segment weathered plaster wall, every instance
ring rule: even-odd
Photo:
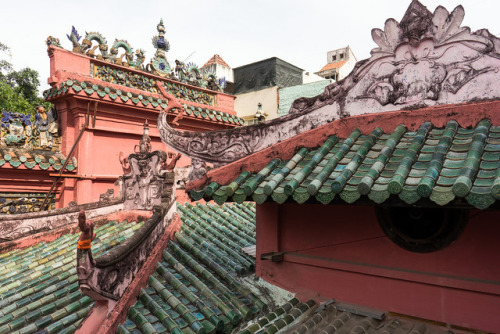
[[[267,120],[273,119],[278,117],[278,92],[279,88],[276,86],[271,87],[247,93],[236,95],[235,105],[235,109],[239,117],[247,118],[253,116],[257,111],[257,106],[259,102],[262,103],[263,112],[267,113],[266,121]]]
[[[463,234],[455,243],[440,251],[425,254],[410,252],[399,247],[387,238],[379,226],[372,207],[367,206],[317,205],[302,205],[266,203],[257,207],[257,275],[274,284],[296,293],[305,298],[314,297],[335,299],[466,327],[494,332],[500,328],[500,318],[496,315],[500,305],[500,267],[494,264],[499,262],[500,246],[498,238],[500,227],[497,223],[500,216],[499,211],[471,211],[469,221]],[[274,263],[268,260],[260,260],[260,255],[269,252],[285,252],[284,261]]]

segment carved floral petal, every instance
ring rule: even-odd
[[[375,28],[373,29],[372,30],[372,37],[374,41],[383,51],[388,51],[392,49],[387,41],[385,34],[381,29]]]
[[[448,17],[443,28],[443,33],[441,39],[437,41],[440,43],[444,42],[448,39],[461,32],[465,28],[459,28],[464,18],[465,14],[463,7],[459,4],[452,12]]]
[[[438,6],[434,12],[432,22],[435,27],[436,30],[435,35],[435,40],[439,42],[442,38],[445,31],[444,27],[446,23],[449,13],[447,9],[441,6]]]
[[[400,38],[401,32],[401,30],[397,21],[391,18],[386,21],[384,29],[385,31],[385,36],[387,44],[389,45],[391,50],[394,50],[395,48],[398,44]]]

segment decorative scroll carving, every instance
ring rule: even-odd
[[[172,201],[169,205],[160,209],[158,206],[153,215],[133,236],[122,243],[118,246],[99,258],[93,259],[91,249],[91,242],[89,236],[91,232],[91,223],[86,223],[79,240],[77,254],[77,271],[80,288],[84,294],[95,300],[117,300],[122,296],[126,289],[146,260],[150,253],[170,222],[175,212],[175,201]]]
[[[464,11],[460,5],[450,13],[441,6],[432,13],[416,0],[411,4],[400,23],[393,19],[387,19],[384,30],[374,29],[371,34],[378,47],[372,50],[370,58],[357,63],[352,73],[342,81],[327,86],[322,94],[312,98],[299,98],[293,103],[289,115],[254,126],[224,131],[198,133],[180,132],[168,126],[165,115],[160,115],[158,125],[163,142],[169,146],[189,156],[217,164],[226,164],[308,130],[347,116],[444,104],[464,103],[472,100],[500,98],[500,40],[484,29],[471,34],[469,27],[461,27]]]
[[[167,123],[167,116],[164,112],[159,115],[157,124],[162,140],[165,144],[173,149],[191,157],[200,159],[211,163],[222,164],[226,164],[272,145],[277,142],[290,138],[302,132],[312,129],[336,118],[334,113],[328,111],[316,112],[318,113],[305,112],[300,114],[290,115],[255,125],[251,126],[229,129],[231,130],[203,132],[180,131],[173,128]]]

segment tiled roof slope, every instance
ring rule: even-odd
[[[68,333],[74,331],[86,316],[93,304],[90,298],[81,294],[76,273],[76,245],[79,234],[68,234],[48,243],[43,242],[28,248],[14,250],[0,254],[0,333]],[[96,228],[98,238],[94,240],[92,250],[95,257],[100,256],[132,235],[143,223],[125,222],[121,223],[111,222]]]
[[[391,333],[410,334],[437,333],[449,334],[453,332],[448,328],[440,327],[428,323],[405,319],[387,315],[383,312],[364,308],[342,303],[329,303],[319,306],[313,301],[302,304],[295,298],[287,303],[264,315],[252,324],[242,329],[239,334],[252,334],[256,333],[269,334],[279,332],[293,334],[315,334],[338,333],[377,333],[386,334]]]
[[[329,63],[322,68],[319,72],[325,71],[342,67],[346,62],[347,64],[347,60],[343,60],[345,61],[341,61]]]
[[[221,332],[228,333],[243,321],[251,319],[262,310],[267,310],[267,305],[245,287],[238,279],[239,275],[254,272],[255,260],[240,249],[255,244],[255,209],[253,203],[217,205],[188,204],[184,206],[177,205],[183,223],[181,230],[169,244],[157,266],[146,287],[140,291],[137,303],[129,309],[126,321],[118,327],[118,333],[210,333]]]
[[[244,334],[285,332],[290,333],[332,333],[337,331],[343,333],[365,332],[376,333],[449,333],[448,329],[443,329],[420,322],[392,317],[383,312],[343,303],[331,302],[320,305],[313,300],[302,302],[296,297],[271,310],[259,297],[250,292],[238,276],[253,272],[255,259],[245,254],[241,249],[255,242],[255,203],[247,202],[241,204],[227,203],[223,205],[202,204],[177,206],[183,222],[181,230],[169,244],[146,286],[140,292],[136,304],[129,309],[127,320],[116,329],[118,333],[146,334],[151,333],[240,333]]]
[[[54,170],[59,171],[62,167],[66,159],[64,155],[59,152],[51,151],[31,150],[30,151],[12,148],[0,148],[0,167],[5,166],[5,167],[9,166],[16,168],[20,166],[24,166],[29,169],[33,169],[37,166],[43,170]],[[73,171],[76,167],[76,159],[72,157],[65,168],[68,171]]]
[[[227,186],[213,182],[201,191],[189,191],[192,199],[213,199],[220,204],[230,200],[241,203],[252,199],[259,204],[269,200],[281,203],[292,201],[297,203],[314,202],[328,204],[338,197],[347,203],[353,203],[363,196],[378,204],[383,203],[391,197],[412,205],[421,199],[428,199],[441,207],[452,202],[458,205],[468,204],[479,209],[485,209],[500,199],[500,126],[494,126],[486,119],[481,121],[473,128],[463,128],[455,121],[449,121],[445,128],[434,128],[430,122],[422,123],[417,131],[408,131],[404,125],[397,126],[392,133],[385,133],[379,128],[375,128],[370,134],[364,135],[357,129],[344,139],[331,136],[316,150],[300,148],[289,161],[271,160],[267,166],[257,173],[244,172]]]
[[[220,55],[216,54],[211,58],[204,64],[202,68],[203,68],[212,64],[219,64],[230,68],[230,67],[223,59]]]
[[[139,94],[132,91],[112,88],[98,84],[92,84],[92,82],[84,82],[73,79],[69,79],[66,81],[62,82],[59,88],[55,87],[49,89],[44,92],[44,98],[49,100],[66,94],[71,92],[75,94],[85,94],[89,96],[96,93],[101,100],[107,97],[112,101],[121,101],[124,103],[131,101],[133,105],[155,109],[159,106],[161,108],[167,108],[168,104],[167,100],[163,98],[158,98],[159,94],[143,92]],[[201,107],[197,107],[183,103],[183,106],[188,116],[192,118],[198,118],[232,124],[240,125],[244,125],[244,120],[237,116],[221,111]],[[79,93],[83,91],[85,93]]]

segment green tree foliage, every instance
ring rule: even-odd
[[[50,103],[46,102],[42,98],[38,96],[38,88],[40,84],[38,71],[29,68],[25,68],[18,71],[14,71],[12,64],[2,56],[0,59],[0,110],[6,110],[26,114],[33,114],[35,106],[43,104],[47,110],[50,108]],[[8,54],[10,58],[10,50],[8,46],[0,42],[0,54]]]

